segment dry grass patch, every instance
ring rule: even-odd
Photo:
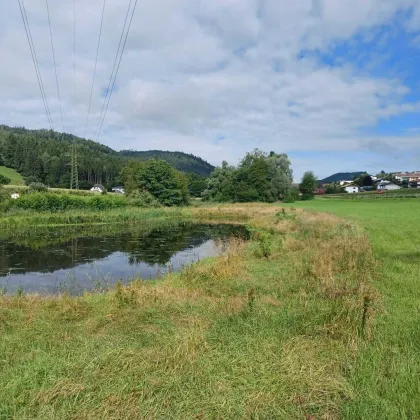
[[[63,399],[71,397],[76,396],[85,390],[85,387],[79,383],[76,383],[70,380],[66,379],[65,380],[61,380],[56,383],[49,389],[40,391],[36,396],[36,403],[41,404],[50,404],[53,400],[58,399]]]

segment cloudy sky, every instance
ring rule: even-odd
[[[110,105],[99,141],[115,148],[180,150],[198,155],[214,164],[220,164],[224,158],[234,165],[245,152],[257,147],[266,151],[288,152],[298,179],[305,170],[314,170],[320,178],[337,171],[358,170],[420,170],[420,0],[139,0]],[[73,98],[73,0],[49,0],[49,4],[65,132],[83,136],[85,128],[98,39],[102,0],[76,0],[76,94]],[[47,128],[48,124],[17,0],[4,3],[0,17],[0,123],[37,128]],[[129,0],[107,0],[87,137],[94,139]],[[45,0],[24,0],[54,127],[58,132],[62,130]]]

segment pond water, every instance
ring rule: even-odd
[[[12,237],[0,239],[0,287],[3,292],[13,294],[19,289],[27,293],[53,294],[66,292],[72,294],[79,294],[86,290],[103,290],[119,281],[128,282],[133,278],[152,279],[160,277],[169,271],[178,271],[185,265],[207,257],[218,256],[222,250],[224,241],[233,236],[247,237],[247,232],[243,226],[222,224],[217,225],[207,224],[178,223],[153,228],[135,227],[77,231],[65,231],[54,229],[43,229],[39,231]]]

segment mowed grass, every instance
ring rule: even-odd
[[[371,284],[376,268],[368,239],[357,226],[328,215],[280,211],[274,206],[223,206],[218,208],[190,210],[200,220],[247,219],[254,237],[248,244],[233,238],[224,256],[205,260],[155,282],[138,281],[127,287],[119,285],[105,294],[87,294],[81,297],[4,296],[0,298],[0,418],[37,419],[236,419],[240,418],[321,419],[337,419],[350,401],[357,401],[358,391],[353,374],[359,352],[375,342],[376,293]]]
[[[420,218],[420,200],[352,201],[319,200],[303,203],[296,203],[297,207],[335,214],[348,219],[357,221],[366,231],[373,246],[374,254],[379,262],[379,276],[374,283],[381,296],[382,309],[376,318],[375,339],[363,345],[363,349],[359,354],[350,374],[353,388],[356,392],[353,399],[343,407],[342,417],[356,419],[420,419]]]
[[[22,176],[12,168],[8,168],[4,166],[0,166],[0,175],[3,175],[11,179],[11,185],[24,185],[24,180]]]

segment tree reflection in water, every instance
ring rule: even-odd
[[[119,276],[123,273],[134,275],[138,269],[151,266],[156,267],[156,273],[177,255],[185,251],[181,259],[194,260],[194,249],[199,249],[196,259],[206,257],[206,250],[199,247],[213,240],[224,240],[232,235],[246,237],[246,229],[240,226],[223,224],[217,225],[180,222],[172,223],[148,227],[131,226],[122,228],[95,227],[88,231],[87,227],[70,229],[44,229],[7,238],[0,239],[0,276],[5,277],[11,272],[10,280],[17,277],[33,290],[37,288],[36,283],[50,273],[61,277],[61,271],[79,268],[92,263],[101,270],[101,264],[108,270],[111,278]],[[150,269],[146,272],[150,278]],[[111,260],[116,260],[113,265]]]

